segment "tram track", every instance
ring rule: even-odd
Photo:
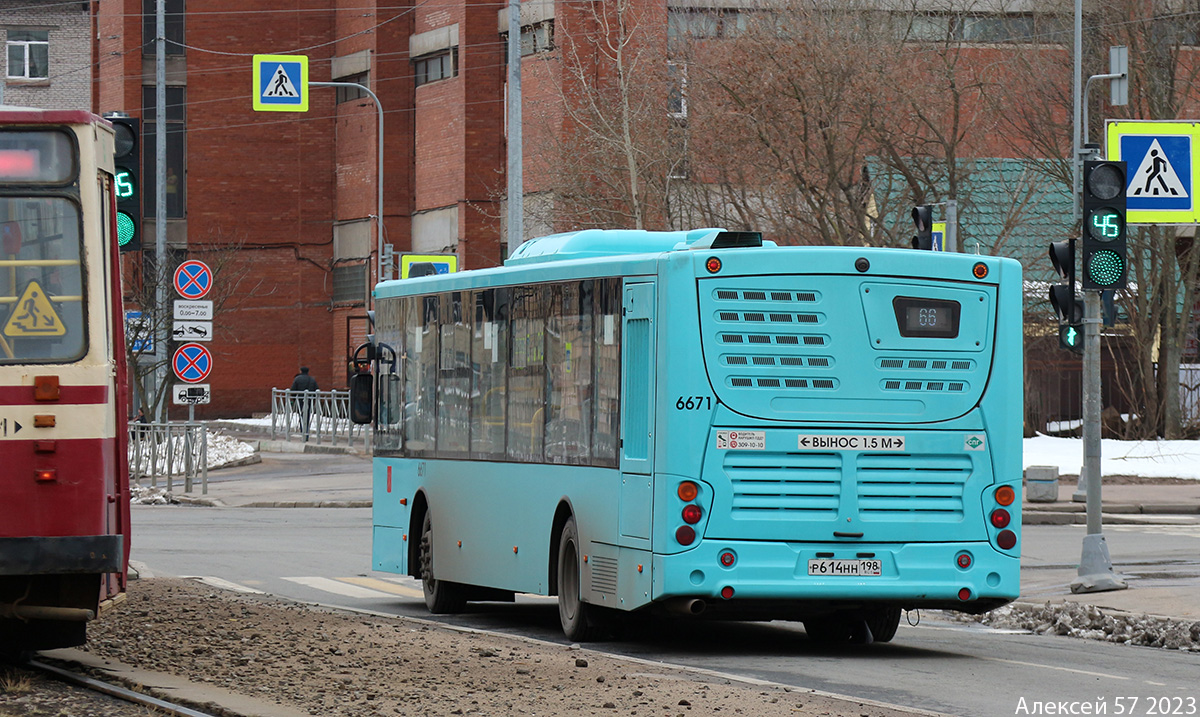
[[[58,680],[101,694],[154,710],[158,713],[179,717],[219,717],[211,713],[201,711],[142,693],[37,660],[28,660],[20,664],[27,668]]]

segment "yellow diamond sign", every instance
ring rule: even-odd
[[[45,292],[36,281],[31,281],[22,293],[3,328],[3,335],[12,338],[55,337],[66,335],[66,327],[52,306]]]

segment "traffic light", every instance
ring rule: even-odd
[[[121,251],[141,250],[141,218],[142,214],[141,189],[139,179],[140,155],[140,119],[126,116],[107,116],[113,125],[115,134],[114,157],[115,162],[114,179],[117,201],[117,225],[118,245]]]
[[[1084,162],[1082,207],[1083,227],[1082,260],[1082,288],[1094,290],[1116,290],[1125,288],[1127,275],[1126,216],[1127,167],[1125,162],[1092,160]]]
[[[912,216],[917,233],[913,236],[911,241],[913,249],[924,250],[933,250],[933,234],[932,205],[921,205],[912,208]]]
[[[1081,325],[1073,324],[1064,324],[1059,326],[1059,338],[1060,348],[1066,349],[1078,354],[1084,353],[1083,342],[1083,333]]]
[[[1071,239],[1050,243],[1049,254],[1055,273],[1061,277],[1067,279],[1067,284],[1052,284],[1049,289],[1049,300],[1060,320],[1059,335],[1060,348],[1082,353],[1082,331],[1083,307],[1082,302],[1075,297],[1074,281],[1075,263],[1075,239]]]

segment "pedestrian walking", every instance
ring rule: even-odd
[[[300,416],[301,429],[306,443],[309,436],[314,397],[310,395],[292,396],[296,409]],[[316,379],[309,374],[309,367],[302,366],[299,373],[294,378],[290,388],[291,392],[315,392],[320,390]]]

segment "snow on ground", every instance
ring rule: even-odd
[[[979,616],[949,616],[953,618],[975,621],[994,628],[1026,630],[1035,634],[1059,635],[1131,645],[1186,651],[1200,652],[1200,621],[1189,621],[1144,614],[1126,613],[1084,604],[1047,602],[1043,605],[1017,603],[1005,606]]]
[[[1200,440],[1127,441],[1104,439],[1101,446],[1101,474],[1106,476],[1115,475],[1159,478],[1164,477],[1200,480]],[[1024,439],[1024,466],[1057,466],[1061,475],[1079,475],[1081,468],[1084,442],[1078,438],[1060,438],[1042,435]]]

